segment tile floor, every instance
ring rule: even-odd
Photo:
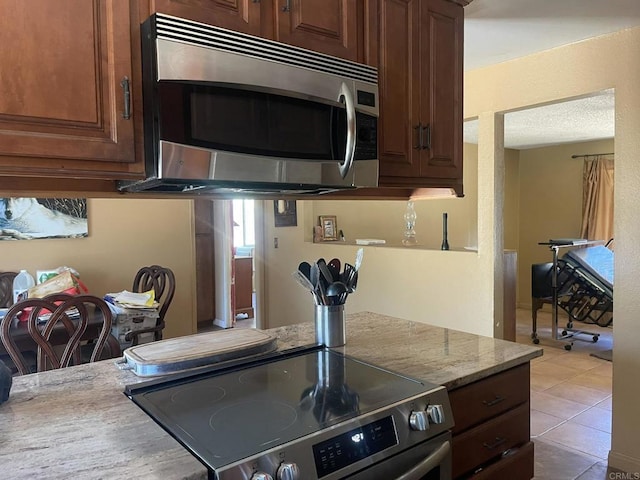
[[[593,357],[589,354],[612,349],[612,327],[605,328],[574,322],[574,327],[601,334],[598,342],[592,343],[592,335],[580,335],[576,337],[587,341],[575,341],[571,351],[566,351],[561,342],[554,342],[551,338],[551,311],[539,311],[537,332],[544,355],[533,360],[531,364],[531,435],[535,445],[535,480],[577,480],[603,480],[611,478],[607,471],[607,458],[610,447],[612,396],[612,362]],[[532,326],[530,309],[517,309],[517,342],[530,345]],[[561,328],[566,325],[566,316],[560,312],[559,323]]]

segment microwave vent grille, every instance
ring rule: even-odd
[[[341,76],[368,83],[377,84],[377,68],[289,45],[230,30],[163,14],[155,14],[155,23],[156,37],[235,53],[289,65]]]

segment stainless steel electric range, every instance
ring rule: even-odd
[[[149,415],[207,467],[210,479],[225,480],[366,479],[451,479],[450,430],[454,423],[446,388],[403,376],[322,347],[316,346],[272,353],[252,361],[127,387],[125,394]]]

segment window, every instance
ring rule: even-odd
[[[233,213],[234,229],[233,233],[234,243],[234,247],[255,247],[255,241],[254,200],[248,199],[233,199]]]

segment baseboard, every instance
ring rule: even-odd
[[[229,327],[226,321],[217,318],[213,320],[213,325],[220,327],[224,329],[229,328]]]
[[[614,468],[620,470],[620,471],[636,475],[640,475],[640,459],[631,457],[621,453],[610,450],[608,457],[608,466]],[[640,478],[635,476],[630,478]]]

